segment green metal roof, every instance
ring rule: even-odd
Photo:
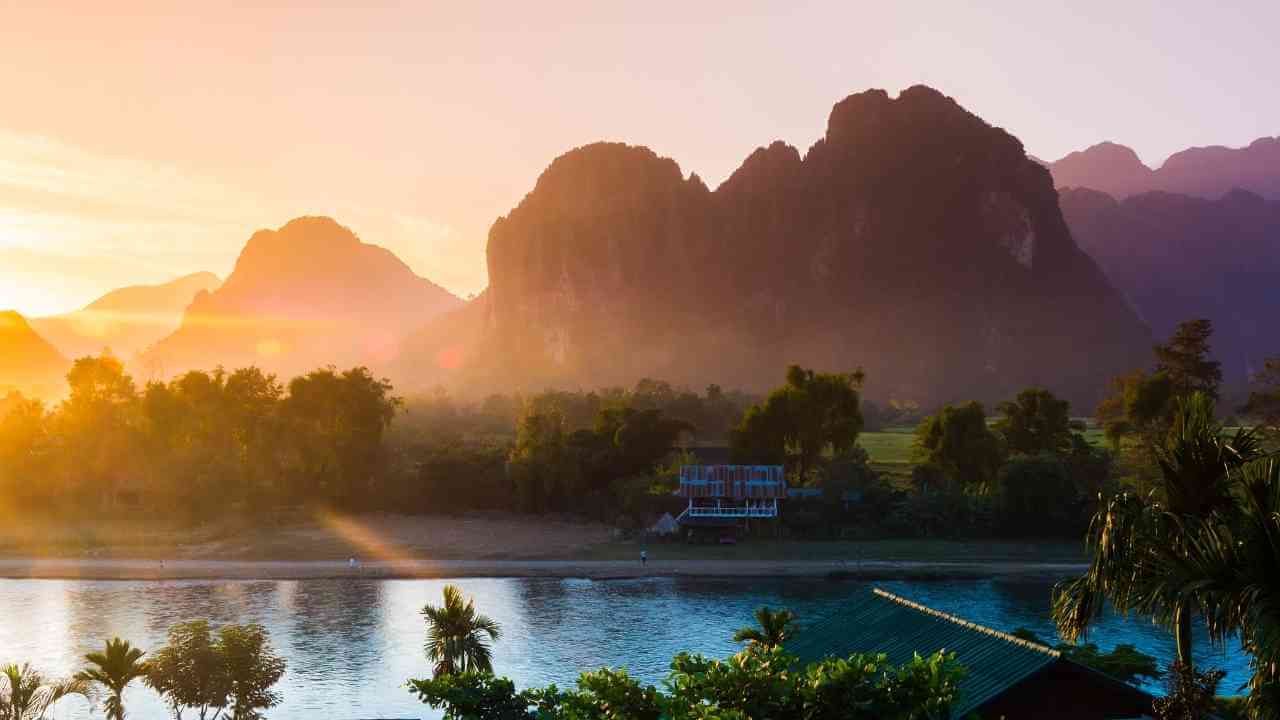
[[[804,625],[796,635],[786,643],[787,650],[808,663],[831,657],[846,657],[854,653],[885,654],[894,665],[910,662],[916,652],[925,657],[940,650],[954,653],[967,672],[960,684],[960,696],[951,712],[953,718],[962,718],[1013,686],[1058,660],[1061,654],[1050,648],[1017,638],[910,601],[879,589],[873,589],[857,596],[826,617]]]

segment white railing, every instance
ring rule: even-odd
[[[778,505],[776,501],[765,503],[753,503],[746,505],[724,505],[720,504],[699,506],[691,503],[680,516],[699,517],[732,518],[772,518],[778,516]]]

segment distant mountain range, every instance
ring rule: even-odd
[[[95,355],[107,350],[125,360],[177,329],[185,311],[197,294],[212,290],[220,284],[220,279],[212,273],[202,272],[185,276],[164,284],[132,286],[112,291],[80,310],[63,315],[31,319],[32,327],[68,357]]]
[[[438,314],[462,306],[462,301],[437,285],[415,274],[389,250],[362,242],[351,230],[326,217],[302,217],[291,221],[277,230],[259,230],[248,240],[227,280],[215,290],[198,294],[186,312],[178,329],[143,353],[137,363],[143,376],[166,377],[190,368],[258,366],[286,376],[328,365],[385,365],[395,357],[405,336]]]
[[[1077,242],[1097,260],[1115,284],[1125,293],[1158,337],[1167,337],[1179,321],[1205,316],[1215,323],[1214,352],[1223,365],[1226,384],[1239,387],[1252,372],[1261,369],[1263,358],[1280,354],[1280,200],[1270,200],[1240,189],[1214,199],[1154,191],[1119,200],[1094,189],[1079,188],[1060,191],[1061,208]]]
[[[712,382],[760,390],[778,383],[788,362],[829,370],[867,369],[870,395],[926,401],[1006,397],[1029,383],[1046,385],[1088,405],[1112,374],[1138,366],[1149,355],[1150,333],[1091,259],[1075,245],[1063,220],[1049,173],[1027,157],[1017,138],[989,125],[934,89],[914,86],[895,99],[878,90],[850,96],[832,109],[826,135],[804,154],[780,141],[758,150],[716,191],[647,148],[601,142],[574,150],[554,160],[521,203],[492,226],[487,250],[490,287],[469,309],[441,317],[405,345],[421,355],[403,360],[401,368],[456,367],[461,376],[530,387],[627,383],[648,375],[694,386]]]
[[[1158,191],[1182,194],[1209,199],[1216,199],[1235,189],[1243,189],[1273,200],[1280,200],[1280,137],[1259,138],[1245,148],[1229,148],[1220,146],[1191,148],[1172,155],[1157,170],[1146,166],[1131,148],[1110,142],[1104,142],[1074,153],[1048,164],[1058,188],[1086,187],[1102,191],[1120,199],[1147,192]]]
[[[0,312],[0,397],[15,389],[41,398],[52,398],[61,394],[65,375],[71,364],[61,353],[38,334],[21,314],[13,311]]]
[[[955,400],[1004,398],[1032,383],[1051,387],[1088,412],[1112,375],[1149,364],[1151,344],[1188,317],[1210,317],[1218,329],[1214,344],[1231,383],[1239,383],[1269,355],[1280,353],[1280,291],[1280,139],[1261,139],[1241,149],[1199,148],[1178,153],[1154,171],[1126,147],[1106,142],[1048,164],[1027,157],[1020,142],[931,88],[916,86],[893,98],[879,89],[852,95],[832,108],[825,136],[804,153],[780,141],[757,149],[715,190],[647,148],[615,143],[588,144],[554,159],[525,198],[490,229],[487,251],[490,288],[466,304],[330,218],[304,217],[251,236],[225,284],[206,272],[157,286],[124,288],[68,315],[27,321],[13,312],[0,315],[0,387],[59,387],[70,358],[111,348],[143,379],[168,377],[187,369],[255,365],[287,376],[325,365],[369,365],[407,390],[446,381],[471,393],[632,383],[647,376],[696,387],[710,383],[758,391],[778,384],[789,362],[831,371],[866,368],[870,397],[934,404]]]

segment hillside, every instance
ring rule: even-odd
[[[1156,191],[1119,200],[1097,190],[1075,189],[1061,192],[1061,207],[1075,238],[1097,261],[1148,322],[1157,337],[1167,337],[1179,321],[1204,316],[1215,322],[1214,346],[1228,385],[1240,384],[1269,356],[1280,354],[1280,336],[1275,332],[1280,314],[1280,299],[1275,283],[1280,274],[1280,201],[1268,201],[1253,193],[1238,190],[1213,200]]]
[[[0,312],[0,396],[14,389],[35,397],[52,398],[61,394],[64,376],[70,365],[69,361],[35,331],[23,316],[13,311]]]
[[[131,286],[112,291],[80,310],[63,315],[31,319],[32,326],[69,358],[97,354],[108,348],[119,357],[128,358],[177,329],[187,308],[198,293],[212,290],[219,285],[220,279],[212,273],[202,272],[185,276],[164,284]]]
[[[711,382],[757,390],[775,385],[789,362],[835,370],[867,368],[870,395],[935,402],[968,397],[999,398],[1027,384],[1043,383],[1082,402],[1091,402],[1111,374],[1135,366],[1149,350],[1149,333],[1087,255],[1075,246],[1063,220],[1049,173],[1026,156],[1020,142],[931,88],[913,87],[895,99],[879,89],[850,96],[832,109],[826,134],[805,155],[781,142],[757,150],[715,191],[647,148],[604,142],[572,150],[553,161],[521,203],[491,227],[487,252],[490,283],[477,332],[422,333],[474,339],[458,377],[500,378],[521,386],[627,384],[647,375],[697,387]],[[429,357],[404,363],[426,368]]]
[[[303,372],[325,365],[383,364],[398,353],[399,343],[409,332],[437,314],[461,306],[461,300],[415,273],[389,250],[362,242],[351,230],[326,217],[304,217],[293,220],[277,230],[259,230],[248,240],[227,280],[214,291],[200,293],[187,310],[179,328],[143,354],[139,361],[143,374],[163,376],[198,367],[255,365],[285,375]]]
[[[1280,137],[1258,139],[1244,148],[1231,148],[1220,146],[1190,148],[1172,155],[1157,170],[1144,165],[1132,149],[1110,142],[1101,143],[1082,151],[1074,152],[1055,162],[1048,164],[1059,188],[1089,188],[1101,191],[1121,199],[1146,192],[1161,191],[1214,200],[1235,189],[1243,189],[1273,200],[1280,200]]]

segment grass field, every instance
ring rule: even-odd
[[[859,444],[868,452],[873,468],[888,477],[891,483],[899,484],[910,479],[911,470],[914,465],[914,427],[907,426],[885,428],[879,431],[861,433],[858,438]],[[1087,441],[1096,447],[1107,448],[1108,444],[1102,430],[1092,426],[1083,433]]]

